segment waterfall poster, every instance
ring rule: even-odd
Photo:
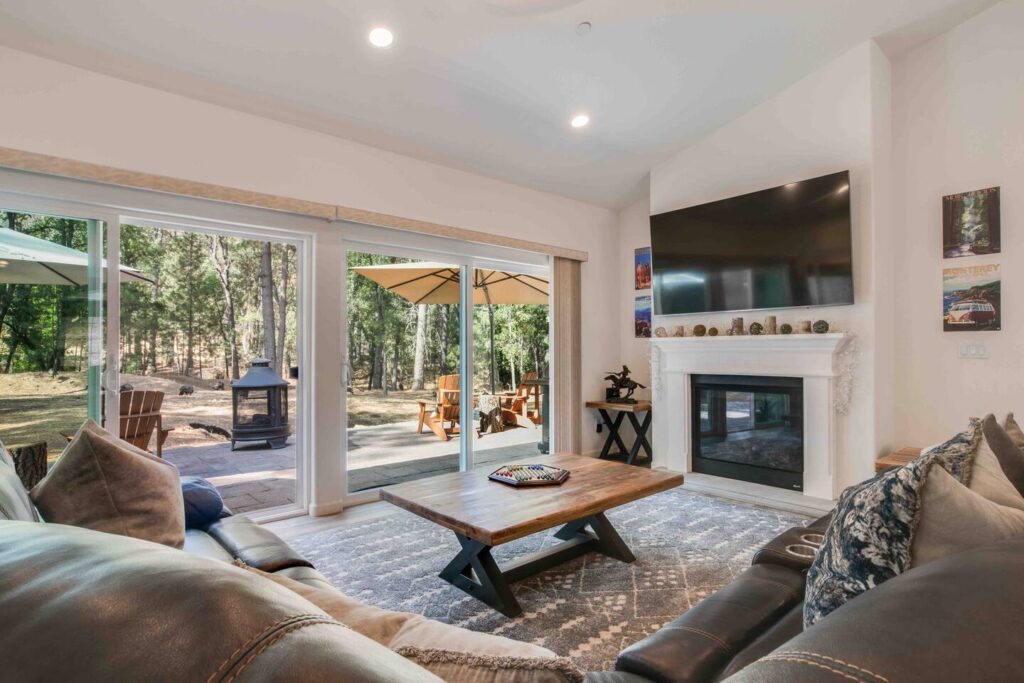
[[[943,258],[955,258],[998,253],[1001,252],[1000,187],[992,187],[985,189],[950,195],[943,197]]]
[[[635,298],[634,316],[635,332],[635,338],[651,338],[651,325],[652,297],[648,295],[646,296],[640,296]]]
[[[1001,319],[1001,288],[1000,265],[992,265],[957,268],[943,269],[943,331],[1000,331]]]

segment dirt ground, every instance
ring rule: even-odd
[[[0,439],[9,446],[46,440],[52,453],[61,451],[67,442],[61,433],[76,431],[86,417],[86,373],[62,373],[54,377],[45,372],[0,375]],[[231,389],[215,390],[213,381],[166,373],[153,376],[121,375],[121,382],[131,384],[137,390],[158,390],[166,393],[162,409],[164,427],[174,427],[163,448],[204,445],[227,441],[225,437],[191,425],[201,424],[231,430]],[[416,419],[418,411],[417,399],[432,399],[435,391],[393,391],[385,398],[381,391],[368,391],[357,388],[348,396],[348,427],[373,426]],[[296,405],[294,381],[288,395],[290,416],[294,422]],[[195,390],[191,396],[178,396],[179,387],[191,384]]]

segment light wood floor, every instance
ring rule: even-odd
[[[306,515],[267,523],[263,525],[282,538],[287,541],[294,538],[332,529],[355,523],[364,522],[399,513],[401,510],[383,500],[351,507],[338,514],[328,516],[314,517]]]

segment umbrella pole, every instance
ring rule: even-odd
[[[494,322],[493,305],[491,304],[488,287],[484,286],[483,289],[487,303],[489,323],[490,362],[490,387],[492,395],[496,393],[496,367],[494,337]]]

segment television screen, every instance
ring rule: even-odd
[[[853,304],[853,292],[849,171],[837,173],[718,201],[651,216],[654,312],[658,315],[811,306]]]

